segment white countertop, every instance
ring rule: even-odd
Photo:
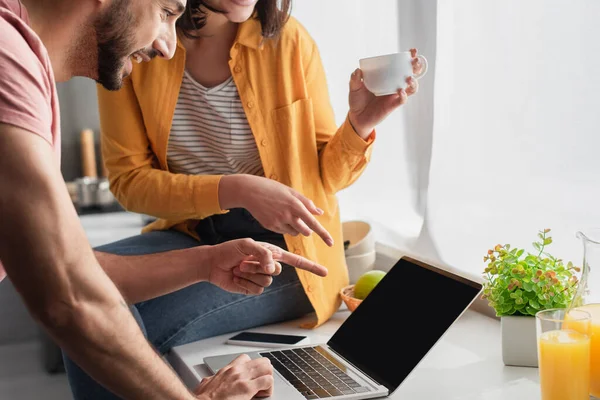
[[[472,310],[468,310],[436,345],[413,372],[389,398],[409,400],[536,400],[540,399],[537,368],[505,367],[502,361],[500,326],[499,321]],[[172,365],[190,388],[195,387],[208,372],[203,365],[196,369],[190,369],[185,366],[203,364],[203,358],[212,355],[256,350],[257,348],[227,345],[223,342],[232,334],[227,334],[180,346],[174,348],[168,358]],[[312,344],[326,342],[349,314],[343,307],[331,320],[315,330],[298,329],[298,321],[263,327],[255,330],[283,333],[309,334]]]
[[[85,231],[91,246],[95,247],[140,234],[144,225],[142,215],[134,213],[119,211],[120,212],[101,213],[80,215],[80,220]]]

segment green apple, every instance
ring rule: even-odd
[[[385,276],[386,272],[379,270],[372,270],[367,272],[360,276],[356,283],[354,287],[354,297],[361,300],[365,298],[381,280]]]

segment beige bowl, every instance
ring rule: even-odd
[[[346,257],[357,256],[369,253],[375,250],[375,238],[370,224],[364,221],[356,220],[352,221],[347,221],[342,223],[342,234],[344,242],[349,241],[349,246],[346,248],[345,253]]]

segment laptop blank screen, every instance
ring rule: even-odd
[[[391,393],[398,387],[460,315],[480,293],[481,285],[403,256],[385,276],[361,304],[346,320],[336,332],[327,344],[334,350],[366,374],[388,388]]]

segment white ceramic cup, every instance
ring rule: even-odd
[[[411,76],[418,79],[425,75],[428,67],[427,60],[423,55],[416,55],[423,66],[422,72],[418,75],[413,74],[412,58],[410,51],[396,53],[360,59],[359,66],[363,73],[363,81],[368,90],[377,96],[387,95],[396,93],[400,89],[406,89],[407,85],[406,79]]]
[[[375,264],[376,258],[376,254],[375,250],[370,252],[354,256],[350,256],[345,258],[349,276],[349,284],[355,284],[358,279],[365,273],[373,269]]]

